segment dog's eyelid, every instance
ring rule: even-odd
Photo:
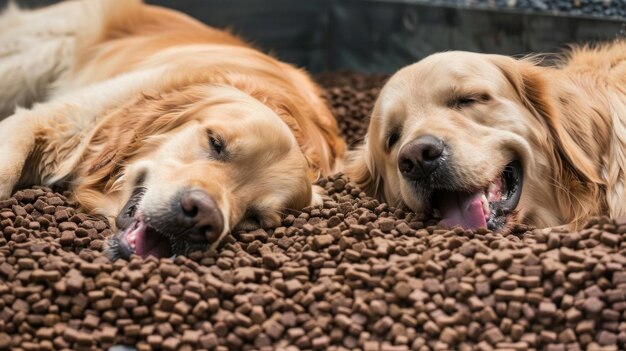
[[[385,149],[388,153],[394,145],[399,141],[401,133],[401,129],[400,131],[399,128],[396,127],[391,129],[390,130],[385,139]]]
[[[476,103],[485,103],[491,100],[491,96],[487,93],[472,93],[468,94],[464,94],[454,97],[448,101],[447,105],[451,108],[459,109],[460,108],[472,105]]]
[[[223,144],[221,140],[218,138],[211,136],[210,139],[211,144],[215,151],[219,153],[221,153],[223,148]]]
[[[245,223],[246,228],[249,230],[264,228],[265,224],[263,220],[263,215],[255,206],[247,208],[241,221],[241,223]]]
[[[134,185],[136,188],[141,187],[144,183],[147,177],[147,171],[144,169],[139,172],[134,181]]]
[[[256,207],[252,206],[246,209],[244,216],[244,218],[253,220],[257,221],[261,224],[262,215],[261,211]]]
[[[207,132],[208,143],[213,155],[214,156],[219,159],[225,159],[226,153],[226,144],[224,140],[221,136],[217,134],[213,131],[209,129]]]

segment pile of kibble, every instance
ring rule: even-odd
[[[382,87],[388,78],[386,75],[370,75],[366,76],[353,74],[349,72],[340,72],[322,74],[317,77],[318,82],[325,87],[324,97],[337,119],[341,133],[349,147],[356,146],[362,142],[367,130],[369,120],[369,116],[374,106],[374,103]]]
[[[340,174],[319,181],[328,193],[322,206],[288,214],[279,228],[232,234],[217,252],[193,252],[187,257],[109,261],[102,252],[104,238],[111,233],[107,223],[100,218],[79,213],[66,197],[45,188],[24,189],[0,204],[0,308],[0,350],[100,350],[115,345],[130,345],[140,350],[496,350],[624,350],[626,344],[626,219],[593,218],[581,231],[521,228],[506,236],[484,230],[447,229],[434,226],[437,222],[369,198]],[[331,103],[343,127],[364,121],[375,96],[374,78],[339,75],[334,83],[322,80],[329,89]]]

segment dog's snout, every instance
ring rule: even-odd
[[[192,235],[203,237],[211,243],[216,242],[219,238],[224,228],[224,222],[222,213],[212,196],[201,190],[187,190],[182,193],[180,199],[180,214],[179,212],[180,221],[190,227],[192,231]]]
[[[400,171],[404,177],[410,180],[416,180],[429,175],[442,164],[445,147],[444,141],[432,135],[424,135],[410,142],[402,147],[398,156],[398,166]]]

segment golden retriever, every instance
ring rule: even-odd
[[[269,227],[279,224],[281,209],[306,207],[317,199],[311,183],[319,176],[329,174],[342,157],[345,146],[339,137],[336,122],[320,97],[320,90],[304,72],[253,49],[231,34],[208,27],[181,13],[145,4],[138,0],[78,0],[32,11],[9,7],[0,17],[0,106],[1,118],[10,115],[0,123],[0,198],[6,198],[18,187],[31,184],[66,185],[73,191],[79,204],[88,211],[106,216],[117,224],[118,233],[109,240],[111,257],[127,257],[131,254],[160,257],[185,253],[194,248],[215,247],[229,230]],[[29,109],[14,109],[15,105],[32,105]]]
[[[578,226],[593,216],[605,214],[615,217],[626,216],[626,41],[617,41],[603,45],[576,47],[563,55],[552,65],[541,65],[537,56],[517,60],[507,56],[461,52],[438,53],[402,69],[392,76],[381,91],[373,111],[364,145],[348,154],[347,173],[367,192],[393,204],[404,204],[418,212],[432,213],[437,209],[444,225],[470,228],[487,227],[493,230],[506,230],[517,224],[545,227],[566,224]]]

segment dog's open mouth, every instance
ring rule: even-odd
[[[172,256],[171,244],[169,239],[160,233],[154,228],[150,226],[145,222],[140,212],[135,215],[135,221],[133,225],[125,229],[122,234],[131,249],[138,255],[142,257],[153,256],[158,258],[163,257],[168,257]]]
[[[440,190],[435,190],[433,194],[433,206],[439,210],[442,224],[450,227],[459,225],[467,229],[474,229],[482,227],[486,227],[492,230],[500,230],[507,222],[507,217],[513,213],[517,206],[520,199],[523,185],[523,171],[519,161],[513,161],[506,166],[500,175],[493,180],[486,189],[475,192]]]
[[[172,247],[172,243],[169,238],[148,223],[138,208],[138,204],[144,193],[144,189],[138,189],[133,194],[116,219],[116,223],[119,231],[116,235],[118,256],[127,257],[134,253],[144,258],[149,256],[153,256],[158,258],[165,257],[171,257],[173,253]]]

